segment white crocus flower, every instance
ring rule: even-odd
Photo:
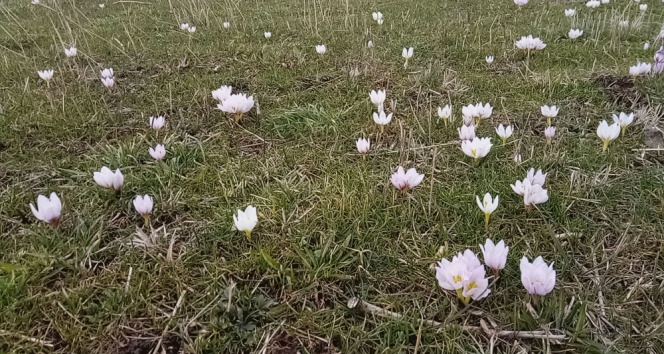
[[[413,46],[409,48],[403,48],[402,53],[402,57],[405,59],[404,68],[406,68],[411,57],[412,59],[414,52]]]
[[[377,106],[377,111],[383,111],[384,106],[384,102],[386,98],[386,91],[384,90],[372,90],[369,95],[372,103]]]
[[[439,118],[444,120],[444,121],[446,125],[448,121],[451,122],[452,120],[452,108],[449,104],[444,107],[438,107],[437,110],[438,116]]]
[[[528,0],[514,0],[514,3],[519,6],[521,7],[522,6],[526,5],[528,2]]]
[[[238,123],[242,120],[244,114],[248,112],[253,108],[254,104],[254,100],[253,96],[249,96],[248,98],[246,94],[231,94],[228,98],[222,101],[217,107],[222,111],[229,114],[234,114],[235,122]]]
[[[637,60],[637,64],[635,66],[631,66],[629,70],[630,75],[635,76],[651,74],[651,64],[649,63],[642,63],[638,61]]]
[[[323,44],[319,45],[316,45],[315,48],[317,53],[321,55],[325,54],[326,52],[326,46]]]
[[[465,141],[471,141],[476,138],[475,129],[475,125],[471,124],[467,126],[466,125],[462,125],[458,130],[460,140]]]
[[[490,55],[489,55],[485,57],[485,60],[487,64],[492,64],[494,61],[494,57]]]
[[[154,147],[156,148],[149,147],[148,151],[149,153],[154,159],[158,161],[163,160],[166,154],[166,151],[164,145],[160,144],[159,144]]]
[[[597,134],[603,142],[603,151],[607,150],[610,142],[615,139],[620,135],[621,129],[619,123],[615,123],[609,126],[605,119],[599,125],[597,129]]]
[[[535,50],[540,50],[545,49],[546,45],[540,38],[534,37],[531,35],[527,35],[529,36],[524,36],[520,39],[515,42],[515,46],[520,49],[525,50],[528,52]]]
[[[230,22],[223,22],[223,28],[227,29],[230,28]]]
[[[496,128],[496,132],[498,136],[502,139],[503,144],[505,144],[507,139],[513,134],[513,129],[511,125],[506,126],[506,127],[502,124],[498,124],[500,125]]]
[[[573,17],[575,14],[575,9],[566,9],[565,12],[565,16],[569,17]]]
[[[381,126],[381,130],[382,130],[382,126],[386,125],[390,123],[392,119],[392,113],[386,115],[384,111],[380,111],[379,113],[374,112],[373,115],[373,119],[375,123]]]
[[[647,40],[644,44],[643,48],[646,52],[650,47],[650,44]]]
[[[50,69],[52,70],[42,70],[38,71],[38,74],[41,79],[45,81],[46,81],[47,85],[48,86],[54,74],[54,70]]]
[[[190,26],[188,23],[181,23],[180,25],[180,29],[184,31],[188,30]]]
[[[546,138],[547,142],[547,144],[551,144],[552,140],[553,139],[555,135],[556,129],[554,126],[550,126],[546,128],[545,129],[544,134]]]
[[[251,233],[257,224],[258,220],[257,212],[255,207],[249,204],[244,211],[237,209],[237,215],[233,215],[233,219],[235,228],[239,231],[245,232],[247,239],[251,239]]]
[[[536,303],[539,296],[544,296],[551,292],[555,286],[556,280],[556,272],[553,268],[553,263],[547,265],[540,255],[531,264],[526,257],[522,258],[520,263],[521,277],[522,284],[530,295],[534,297]]]
[[[221,102],[229,98],[232,93],[232,88],[233,87],[224,85],[219,88],[211,92],[213,98]]]
[[[583,34],[583,31],[578,29],[570,29],[570,31],[568,33],[568,37],[573,40],[579,37]]]
[[[648,5],[646,4],[640,4],[639,7],[640,11],[646,11],[648,7]]]
[[[272,33],[270,32],[264,32],[264,36],[266,39],[270,39],[272,35]]]
[[[65,56],[69,58],[74,57],[77,55],[77,48],[75,47],[71,47],[69,48],[65,48],[64,50]]]
[[[101,80],[102,83],[105,87],[110,89],[111,88],[114,86],[115,82],[113,77],[102,77]]]
[[[476,196],[476,201],[479,208],[484,212],[485,216],[485,226],[489,226],[488,225],[490,219],[490,215],[497,209],[499,201],[498,195],[493,199],[489,192],[484,195],[482,202],[479,197],[480,196]]]
[[[142,196],[138,194],[133,201],[134,207],[138,214],[144,217],[144,225],[147,226],[149,225],[149,217],[152,212],[153,208],[153,199],[151,196],[147,195]]]
[[[620,124],[622,136],[625,132],[627,127],[633,122],[634,118],[634,113],[627,114],[623,112],[620,112],[619,115],[613,114],[613,117],[614,123]]]
[[[533,205],[540,204],[545,202],[549,199],[548,195],[548,191],[538,184],[532,185],[526,185],[525,187],[523,196],[524,200],[524,204],[527,210],[531,209]]]
[[[403,167],[399,166],[396,172],[392,174],[390,179],[393,185],[398,189],[403,191],[408,189],[412,189],[421,183],[424,177],[424,174],[418,174],[415,168],[411,168],[407,171],[404,171]]]
[[[509,251],[509,247],[504,244],[506,243],[502,240],[496,244],[490,239],[486,239],[485,244],[483,245],[479,245],[482,251],[485,264],[492,270],[496,279],[499,275],[499,271],[505,267],[507,258]]]
[[[110,78],[114,77],[114,72],[112,68],[106,68],[102,70],[100,74],[102,78]]]
[[[487,155],[491,149],[492,145],[489,137],[481,138],[476,137],[472,140],[466,140],[462,141],[461,147],[463,152],[468,156],[473,157],[477,161]]]
[[[155,117],[149,117],[149,123],[152,129],[157,130],[159,130],[164,127],[165,123],[165,117],[163,116],[159,116]]]
[[[99,186],[112,189],[119,192],[122,188],[124,181],[124,177],[119,168],[114,172],[104,165],[99,172],[94,172],[93,175],[94,180]]]
[[[370,141],[369,139],[359,138],[356,143],[356,145],[358,152],[364,156],[369,151],[370,147]]]
[[[39,195],[37,201],[37,208],[30,202],[30,207],[32,212],[36,218],[47,223],[52,226],[57,227],[59,223],[61,215],[62,205],[61,201],[54,191],[52,192],[48,198],[42,195]]]
[[[591,0],[585,3],[588,8],[596,8],[600,6],[600,1],[598,0]]]

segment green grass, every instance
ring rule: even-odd
[[[610,94],[597,82],[600,75],[621,78],[637,60],[649,61],[663,41],[656,39],[664,16],[661,3],[652,1],[641,19],[635,2],[614,0],[591,11],[583,3],[532,1],[520,10],[510,1],[243,1],[176,0],[107,3],[103,10],[95,2],[42,0],[42,5],[10,0],[0,6],[0,353],[148,353],[160,343],[167,353],[433,353],[663,352],[662,217],[664,210],[664,182],[661,151],[644,151],[643,129],[659,125],[664,88],[660,77],[640,79]],[[438,287],[431,265],[468,248],[477,251],[487,236],[510,245],[508,264],[488,297],[465,308],[452,293]],[[496,144],[487,158],[476,167],[460,150],[456,131],[462,106],[480,101],[494,105],[493,119],[478,128],[478,136],[491,136]],[[556,288],[531,315],[517,265],[522,256],[543,256],[559,272]],[[253,95],[259,104],[239,128],[217,110],[209,91],[223,84]],[[550,200],[529,214],[509,186],[532,166],[546,171]],[[619,111],[638,111],[637,123],[603,155],[595,130],[600,121]],[[143,221],[130,204],[137,193],[155,196],[155,244],[147,249],[130,245]],[[56,230],[34,219],[27,204],[55,190],[64,202],[63,224]],[[393,121],[379,140],[368,92],[386,88]],[[424,183],[407,195],[396,192],[388,177],[399,164],[425,173]],[[504,331],[549,330],[567,337],[556,344],[540,339],[494,337],[477,328],[481,321]],[[92,173],[105,165],[123,170],[126,185],[118,198],[94,184]],[[250,203],[259,209],[259,223],[250,242],[232,228],[232,213]],[[543,103],[561,106],[554,145],[546,147],[539,108]],[[502,200],[487,230],[474,198],[489,191]],[[514,48],[514,41],[531,33],[549,45],[529,58]],[[346,305],[353,296],[404,316],[388,319]],[[516,125],[515,137],[502,147],[492,128],[500,122]],[[118,88],[108,93],[97,77],[103,67],[114,67]],[[454,106],[455,123],[449,126],[437,121],[436,107],[450,103]],[[157,136],[147,127],[148,116],[166,114],[168,127]],[[164,142],[168,152],[164,163],[154,163],[146,148]],[[370,136],[372,149],[365,161],[355,152],[355,139]],[[37,69],[56,69],[50,88],[37,78]],[[74,60],[65,59],[62,47],[76,43],[80,55]],[[400,48],[414,46],[414,56],[405,70]],[[198,26],[191,38],[178,29],[181,21]],[[584,29],[584,35],[572,43],[567,37],[570,27]],[[372,10],[386,15],[382,27],[370,19]],[[637,28],[617,29],[619,18],[629,19]],[[562,10],[575,6],[578,16],[566,19]],[[329,50],[323,57],[313,47],[324,42]],[[515,152],[524,155],[521,166],[512,162]],[[422,319],[444,323],[437,327],[420,324]],[[491,67],[483,61],[486,54],[497,58]]]

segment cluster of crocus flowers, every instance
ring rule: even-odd
[[[383,16],[384,15],[380,12],[373,12],[372,15],[373,20],[377,22],[378,25],[382,25],[384,21]]]
[[[396,172],[392,174],[390,179],[392,184],[398,189],[402,191],[413,188],[420,184],[424,178],[424,174],[419,174],[414,167],[409,169],[410,170],[405,171],[403,167],[399,166]]]
[[[652,67],[650,63],[643,63],[637,60],[637,64],[629,68],[629,74],[633,76],[633,77],[650,74],[652,70]]]
[[[55,192],[52,192],[49,198],[43,195],[39,195],[37,199],[37,208],[30,202],[30,207],[35,217],[40,220],[45,222],[53,227],[57,227],[59,223],[61,217],[62,205],[61,201]]]
[[[532,35],[527,35],[529,36],[524,36],[520,39],[515,42],[515,46],[519,49],[525,50],[529,53],[531,51],[540,50],[545,49],[546,45],[541,39],[537,37],[533,37]]]
[[[258,222],[257,210],[254,206],[248,205],[244,211],[237,209],[237,215],[233,215],[233,219],[235,228],[239,231],[245,232],[247,239],[250,240],[251,238],[251,234]]]
[[[194,33],[196,30],[197,29],[196,26],[191,25],[188,23],[181,23],[180,25],[180,29],[184,31],[186,31],[190,33]]]
[[[390,123],[392,119],[392,113],[386,114],[384,108],[384,103],[386,99],[386,90],[372,90],[369,94],[371,101],[377,108],[377,112],[373,112],[373,118],[374,122],[380,126],[381,135],[384,130],[384,126]]]
[[[609,146],[610,142],[618,138],[621,132],[621,127],[620,122],[616,122],[610,125],[604,120],[600,122],[600,123],[597,129],[597,133],[598,137],[602,140],[603,144],[603,152],[607,151]]]
[[[106,88],[110,89],[114,86],[115,82],[114,77],[114,72],[112,68],[104,68],[100,73],[100,78],[102,83]]]
[[[232,94],[232,86],[222,86],[219,88],[212,91],[212,97],[218,101],[217,108],[223,112],[230,114],[232,114],[236,123],[241,123],[245,113],[249,112],[255,104],[253,96],[249,96],[240,93]]]
[[[405,69],[408,65],[409,60],[413,57],[414,49],[415,48],[412,47],[408,48],[403,48],[402,51],[402,56],[405,60],[404,67]]]
[[[488,103],[484,104],[480,102],[475,105],[471,104],[462,107],[462,115],[464,124],[467,125],[474,124],[478,126],[482,119],[487,119],[491,117],[493,111],[493,107]]]
[[[485,216],[485,226],[488,226],[491,214],[498,208],[499,198],[498,194],[494,199],[489,192],[484,195],[482,202],[479,197],[480,196],[476,196],[476,201],[479,208],[484,212]]]
[[[532,167],[528,172],[526,177],[523,181],[517,180],[511,187],[514,192],[522,196],[523,196],[525,206],[527,211],[530,211],[534,205],[540,204],[546,202],[548,199],[548,191],[543,188],[546,180],[546,174],[539,170],[535,171]]]
[[[513,129],[511,125],[507,125],[506,128],[503,124],[499,124],[499,125],[496,129],[496,131],[497,135],[501,138],[503,145],[506,144],[507,139],[512,136],[513,132]]]
[[[491,291],[488,287],[489,283],[484,266],[481,263],[475,253],[468,249],[461,253],[459,253],[450,260],[443,258],[437,265],[435,269],[438,282],[441,287],[446,290],[455,291],[459,299],[466,305],[472,300],[476,301],[487,297]]]
[[[489,153],[492,147],[491,138],[486,137],[482,138],[475,137],[474,139],[470,140],[463,140],[461,144],[461,149],[466,155],[471,157],[478,161]]]

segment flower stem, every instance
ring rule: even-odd
[[[603,143],[603,152],[606,152],[608,148],[609,144],[609,140],[604,140]]]
[[[624,136],[626,131],[627,126],[621,126],[621,136]]]
[[[251,230],[245,230],[245,233],[248,241],[249,240],[250,242],[251,238]]]
[[[142,216],[144,217],[144,227],[148,228],[150,224],[149,217],[150,219],[150,216],[146,214],[146,215]]]
[[[489,221],[490,219],[490,215],[492,214],[488,213],[485,213],[485,227],[488,228]]]
[[[547,127],[550,127],[551,125],[551,117],[547,117]]]

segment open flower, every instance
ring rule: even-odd
[[[226,113],[233,114],[237,124],[242,120],[244,114],[251,110],[254,105],[254,100],[253,96],[249,96],[248,98],[246,94],[231,94],[228,98],[222,101],[217,107],[222,111]]]
[[[613,117],[614,123],[620,124],[622,136],[625,132],[627,127],[633,122],[634,117],[634,113],[627,114],[623,112],[620,112],[619,115],[613,114]]]
[[[94,180],[99,186],[112,189],[116,191],[120,191],[123,185],[124,181],[124,176],[118,168],[114,173],[107,166],[103,166],[99,172],[94,172],[93,175]]]
[[[492,64],[494,61],[494,57],[490,55],[485,57],[485,60],[487,64]]]
[[[250,239],[252,230],[254,229],[258,222],[257,212],[255,207],[249,204],[244,211],[237,209],[237,215],[233,215],[233,219],[235,227],[238,231],[244,231],[246,235],[247,239]]]
[[[392,183],[397,189],[402,190],[411,189],[415,187],[421,183],[424,177],[424,174],[418,174],[415,168],[410,168],[406,173],[403,168],[404,167],[399,166],[396,173],[392,174],[390,179]]]
[[[556,272],[553,268],[553,262],[548,266],[540,255],[532,263],[525,257],[522,258],[520,263],[521,277],[522,284],[530,295],[537,296],[545,296],[553,290],[556,282]]]
[[[384,111],[380,111],[379,113],[373,112],[373,118],[374,122],[381,126],[381,127],[390,123],[392,118],[392,113],[386,115]]]
[[[148,150],[149,154],[156,160],[158,161],[163,160],[166,154],[166,151],[164,145],[160,144],[159,144],[155,146],[155,148],[150,147]]]
[[[377,111],[381,112],[382,111],[383,111],[384,106],[384,102],[386,98],[386,91],[384,90],[372,90],[369,95],[372,103],[377,106]]]
[[[30,202],[30,207],[34,216],[38,219],[47,223],[52,226],[57,227],[61,216],[62,204],[59,198],[53,191],[48,198],[42,195],[39,195],[37,201],[37,208]]]
[[[568,33],[568,37],[571,39],[575,39],[579,37],[583,34],[583,31],[578,29],[570,29],[570,30]]]
[[[443,258],[436,267],[436,277],[440,286],[446,290],[456,291],[457,296],[464,304],[468,304],[472,298],[474,300],[479,300],[489,295],[490,291],[488,288],[488,279],[486,279],[486,273],[484,268],[475,254],[471,251],[467,249],[464,253],[460,253],[453,257],[451,261]]]
[[[648,5],[646,4],[640,4],[639,7],[640,11],[646,11],[648,7]]]
[[[533,185],[525,185],[523,197],[524,197],[524,204],[529,211],[532,206],[539,204],[545,203],[549,199],[548,195],[548,191],[538,184]]]
[[[232,88],[233,87],[224,85],[213,91],[211,93],[213,98],[221,102],[229,98],[232,93]]]
[[[490,118],[492,114],[493,108],[488,102],[484,106],[482,102],[479,103],[475,105],[478,117],[482,119],[486,119]]]
[[[535,170],[534,168],[530,168],[528,172],[527,173],[526,180],[527,180],[532,184],[537,184],[543,186],[545,185],[547,173],[543,173],[541,169]]]
[[[369,151],[370,147],[370,141],[369,139],[359,138],[356,143],[357,148],[358,152],[364,155],[365,154]]]
[[[471,124],[467,126],[466,125],[462,125],[458,130],[460,140],[464,141],[471,140],[475,139],[476,135],[475,134],[475,125]]]
[[[546,128],[545,127],[544,134],[545,135],[547,142],[547,144],[551,144],[553,139],[555,135],[556,129],[554,126],[550,126]]]
[[[190,26],[189,23],[181,23],[180,25],[180,29],[184,31],[188,30]]]
[[[383,16],[384,15],[380,12],[373,12],[372,15],[373,20],[378,22],[378,21],[382,22],[378,24],[382,24]]]
[[[149,120],[150,125],[152,129],[157,130],[159,130],[164,127],[165,123],[165,117],[163,116],[159,116],[157,117],[150,117]]]
[[[317,53],[322,55],[326,53],[326,46],[323,44],[319,45],[316,45],[315,48]]]
[[[65,48],[64,50],[66,57],[70,58],[71,57],[75,57],[77,54],[77,48],[75,47],[71,47],[69,48]]]
[[[195,33],[197,28],[196,26],[191,26],[186,30],[190,33]]]
[[[134,207],[138,214],[144,217],[144,222],[145,226],[149,226],[149,217],[152,212],[153,208],[153,200],[151,196],[147,195],[142,196],[138,194],[133,201]]]
[[[600,6],[600,1],[598,0],[591,0],[585,3],[588,8],[596,8]]]
[[[461,147],[463,152],[468,156],[473,157],[476,161],[486,156],[489,152],[492,146],[491,138],[478,138],[476,137],[472,140],[466,140],[462,141]]]
[[[607,150],[610,142],[615,139],[620,135],[621,129],[619,123],[615,123],[609,126],[605,119],[599,125],[597,129],[597,134],[603,142],[603,151]]]
[[[520,49],[525,50],[529,52],[535,50],[540,50],[545,49],[546,45],[540,38],[534,37],[531,35],[527,35],[529,36],[524,36],[520,39],[515,42],[515,46]]]
[[[479,208],[484,212],[485,216],[485,226],[488,226],[490,215],[497,209],[499,201],[498,195],[493,199],[490,193],[486,193],[481,202],[479,196],[476,196],[476,201]]]
[[[634,66],[630,66],[629,71],[630,75],[635,76],[646,75],[651,73],[651,64],[649,63],[642,63],[638,61],[637,60],[637,64]]]
[[[506,127],[502,124],[498,124],[500,125],[496,128],[496,132],[498,136],[502,139],[503,144],[505,144],[507,139],[513,134],[513,129],[511,125],[506,126]]]
[[[38,71],[38,74],[41,79],[47,82],[47,84],[49,83],[52,78],[54,74],[54,70],[42,70]]]
[[[565,9],[565,16],[569,17],[573,17],[575,14],[575,9]]]
[[[443,119],[446,121],[444,122],[451,121],[452,119],[452,108],[449,104],[444,107],[438,107],[437,111],[438,115],[438,117]]]
[[[499,271],[505,267],[508,254],[509,250],[509,247],[505,246],[505,242],[502,240],[496,244],[490,239],[486,239],[485,245],[479,245],[482,251],[485,264],[493,271],[495,277],[499,277]]]

